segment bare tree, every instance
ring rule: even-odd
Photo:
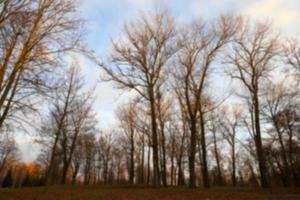
[[[102,134],[99,139],[98,141],[98,145],[99,149],[98,150],[100,158],[100,160],[103,166],[103,176],[104,182],[106,185],[109,181],[109,167],[112,161],[113,146],[115,145],[115,141],[113,137],[112,132],[107,132],[109,133]]]
[[[7,165],[10,165],[14,160],[18,159],[18,148],[16,143],[15,140],[7,136],[7,134],[3,135],[1,135],[0,144],[0,176],[3,175],[3,172],[5,168],[12,167]]]
[[[284,44],[284,60],[293,70],[293,75],[299,83],[300,79],[300,45],[298,40],[297,39],[294,39],[290,40],[285,43]]]
[[[221,158],[221,156],[222,158],[220,149],[218,146],[220,142],[223,142],[221,136],[219,136],[220,128],[219,124],[220,125],[219,121],[218,112],[215,111],[210,113],[209,116],[208,121],[209,119],[208,126],[208,130],[212,133],[213,147],[213,154],[215,158],[216,162],[217,171],[216,180],[216,184],[219,185],[223,185],[224,181],[223,179],[224,179],[222,171]]]
[[[135,172],[135,142],[136,142],[135,138],[137,138],[137,112],[134,106],[134,102],[130,102],[128,106],[124,107],[120,107],[117,111],[118,119],[119,119],[122,132],[124,132],[126,136],[126,140],[128,141],[130,151],[129,152],[130,156],[129,177],[129,182],[134,185],[134,179],[135,175],[134,170]]]
[[[47,123],[43,125],[41,133],[46,143],[49,143],[49,138],[52,139],[50,148],[51,150],[49,164],[46,175],[46,182],[51,183],[52,174],[54,169],[55,160],[57,160],[57,156],[62,156],[63,165],[61,183],[65,183],[67,172],[70,166],[79,135],[85,133],[95,132],[95,117],[92,111],[92,93],[83,91],[83,77],[81,77],[79,69],[73,66],[67,71],[67,75],[64,82],[57,91],[55,97],[54,96],[55,101],[50,111],[49,119]]]
[[[224,138],[228,143],[231,149],[231,175],[232,185],[235,187],[237,185],[236,174],[236,153],[237,133],[237,129],[241,122],[243,111],[240,107],[236,106],[229,110],[224,110],[222,114],[221,112],[222,117],[219,122],[221,126],[221,130]]]
[[[115,81],[121,88],[132,89],[134,90],[149,103],[149,107],[151,112],[152,142],[153,148],[153,155],[154,175],[153,184],[157,186],[160,184],[158,158],[158,154],[157,113],[157,109],[155,104],[157,87],[162,85],[162,84],[166,78],[165,73],[166,66],[170,59],[174,54],[176,50],[174,46],[175,27],[173,18],[166,12],[163,12],[152,15],[150,17],[142,16],[140,21],[125,25],[124,29],[125,39],[113,43],[113,51],[111,58],[113,66],[108,66],[103,64],[99,64],[105,71],[108,76],[108,80]]]
[[[204,117],[205,109],[205,92],[211,72],[212,64],[216,59],[217,56],[225,45],[229,42],[237,27],[238,21],[234,17],[222,16],[219,19],[211,23],[207,24],[202,21],[198,21],[193,23],[182,31],[180,37],[179,41],[181,48],[178,54],[177,64],[178,71],[176,74],[179,95],[182,99],[184,108],[186,111],[190,128],[190,139],[189,162],[190,181],[189,186],[192,188],[196,187],[195,176],[195,165],[196,143],[197,129],[199,124],[201,136],[202,171],[203,179],[203,183],[206,188],[210,187],[207,166],[207,156],[205,136],[205,115]],[[200,118],[200,124],[196,123]]]
[[[41,0],[35,1],[33,0],[19,1],[8,0],[1,3],[0,12],[0,81],[0,128],[2,128],[5,120],[9,118],[11,120],[17,120],[15,117],[16,113],[22,114],[24,110],[32,111],[32,104],[37,102],[37,98],[33,98],[33,95],[44,94],[53,86],[54,69],[58,66],[60,56],[70,50],[75,49],[78,45],[81,37],[77,27],[80,22],[75,16],[76,8],[74,1],[70,0],[57,1],[53,0]]]
[[[67,173],[70,166],[72,160],[73,154],[75,150],[78,138],[82,134],[88,134],[93,135],[96,131],[95,126],[96,128],[96,122],[94,113],[92,111],[92,97],[90,92],[84,94],[79,94],[78,98],[72,103],[72,107],[69,112],[70,112],[70,126],[67,131],[63,131],[62,138],[62,143],[61,143],[63,154],[63,167],[61,183],[63,184],[66,183]],[[80,91],[80,87],[79,89],[78,91]]]
[[[82,137],[81,143],[83,148],[81,149],[83,152],[83,166],[84,184],[90,184],[92,180],[92,173],[95,177],[96,175],[97,174],[93,174],[93,170],[95,161],[95,155],[97,150],[96,147],[96,139],[94,135],[92,134],[83,134]]]
[[[235,38],[232,48],[232,53],[228,55],[228,61],[233,67],[233,68],[230,74],[232,78],[239,80],[240,82],[246,89],[249,95],[250,105],[250,109],[253,113],[254,137],[260,173],[262,187],[269,187],[270,185],[268,179],[266,163],[262,142],[260,119],[260,103],[259,99],[260,91],[260,86],[265,78],[269,75],[270,71],[274,69],[274,60],[280,49],[279,46],[279,36],[274,31],[270,25],[266,23],[257,23],[253,25],[249,23],[245,23]]]
[[[76,183],[76,178],[80,171],[80,167],[82,166],[84,158],[83,145],[83,135],[79,135],[78,137],[77,144],[76,144],[72,158],[72,178],[71,183],[74,184]]]
[[[270,83],[265,86],[264,90],[266,91],[262,102],[262,114],[267,122],[272,124],[273,128],[268,129],[270,134],[273,139],[274,137],[274,143],[278,142],[280,147],[279,151],[281,156],[282,164],[278,161],[278,168],[282,169],[281,171],[282,181],[284,186],[289,186],[293,177],[294,184],[297,185],[297,176],[292,163],[289,156],[288,151],[289,144],[288,140],[290,131],[288,127],[293,127],[290,129],[295,129],[294,124],[295,117],[297,114],[295,113],[299,105],[299,91],[295,89],[292,85],[288,85],[282,82],[279,82],[275,84]]]
[[[151,134],[151,119],[147,110],[147,108],[145,109],[143,109],[143,104],[142,104],[138,107],[137,124],[137,129],[141,139],[143,147],[142,146],[142,151],[147,151],[147,153],[143,152],[142,155],[143,156],[147,155],[147,159],[144,161],[143,160],[145,158],[142,158],[142,167],[141,176],[143,173],[143,178],[145,183],[149,185],[151,176],[151,162],[150,160],[152,143]],[[147,171],[144,172],[144,166],[143,162],[147,162]]]
[[[167,171],[166,144],[167,142],[166,125],[169,120],[170,116],[170,110],[172,106],[172,100],[168,99],[162,95],[162,89],[158,89],[156,97],[157,95],[156,103],[159,126],[160,136],[161,157],[162,182],[165,187],[167,186]]]
[[[1,7],[0,5],[0,29],[2,29],[4,27],[6,22],[17,13],[22,9],[27,6],[28,6],[29,1],[23,1],[5,0],[1,0],[0,3]]]

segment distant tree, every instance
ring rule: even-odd
[[[215,184],[218,185],[223,185],[224,183],[224,179],[222,169],[222,165],[221,161],[222,161],[221,149],[219,145],[220,144],[222,145],[223,142],[222,137],[220,133],[220,125],[219,121],[222,116],[218,116],[220,115],[218,112],[214,111],[209,114],[208,120],[208,130],[212,133],[213,153],[214,156],[216,161],[216,171],[217,173],[213,175],[215,178]]]
[[[94,135],[92,134],[83,134],[80,142],[82,143],[81,148],[82,146],[83,156],[83,178],[84,178],[83,182],[84,184],[88,184],[92,183],[92,176],[95,175],[93,172],[95,160],[96,150],[97,152],[96,145],[96,139]]]
[[[2,183],[2,187],[5,188],[9,188],[13,186],[13,172],[12,168],[9,168],[8,172],[7,172],[5,177]]]
[[[294,78],[295,77],[298,83],[300,82],[300,45],[299,40],[295,39],[291,39],[293,40],[290,40],[285,43],[284,44],[284,59],[285,63],[289,65],[289,66],[292,70],[292,74]]]
[[[137,136],[137,111],[135,107],[134,102],[130,102],[127,106],[125,105],[117,110],[117,118],[119,119],[121,131],[125,134],[125,137],[128,142],[129,146],[129,159],[130,157],[129,166],[129,182],[134,185],[135,169],[135,145]]]
[[[220,121],[219,121],[221,128],[220,126],[224,139],[226,140],[230,147],[231,153],[231,177],[232,185],[235,187],[237,184],[237,177],[236,179],[237,173],[236,166],[237,158],[236,160],[237,154],[237,147],[236,149],[237,141],[237,134],[238,128],[240,125],[243,116],[243,111],[240,107],[236,106],[235,107],[231,107],[231,110],[225,110],[221,113],[222,117],[220,117]]]
[[[107,133],[103,133],[100,137],[98,141],[98,150],[100,162],[102,165],[103,171],[102,169],[103,180],[105,184],[108,184],[109,182],[109,174],[110,166],[112,162],[113,158],[112,156],[114,144],[115,145],[115,140],[113,137],[112,131]]]
[[[10,166],[12,162],[18,160],[18,155],[19,151],[16,143],[15,140],[10,137],[6,134],[0,136],[1,137],[0,142],[0,176],[8,167],[12,167]]]

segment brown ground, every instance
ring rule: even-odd
[[[183,188],[175,188],[159,189],[138,187],[114,186],[54,186],[47,188],[35,188],[13,189],[0,189],[0,200],[300,200],[300,191],[293,189],[273,189],[263,190],[259,189],[239,188],[235,189],[229,188],[214,188],[207,190],[200,189],[194,190]]]

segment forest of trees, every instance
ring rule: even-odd
[[[195,19],[189,23],[180,23],[168,10],[146,13],[126,24],[119,38],[112,41],[108,57],[97,55],[85,45],[84,20],[79,17],[78,6],[74,0],[0,0],[0,186],[8,187],[39,186],[57,184],[131,184],[155,186],[187,186],[191,188],[219,186],[248,186],[265,188],[278,186],[300,187],[300,43],[297,39],[284,37],[267,21],[255,21],[245,16],[231,15],[222,15],[209,20]],[[80,55],[93,62],[103,80],[111,83],[124,92],[133,92],[115,111],[116,124],[108,130],[101,130],[98,126],[99,121],[94,106],[95,101],[101,101],[101,94],[95,94],[95,88],[86,84],[82,71],[86,66],[79,66],[75,58],[69,62],[70,55]],[[43,147],[35,163],[22,163],[13,133],[33,131],[39,136],[36,142]]]

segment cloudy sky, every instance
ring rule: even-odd
[[[148,12],[158,8],[165,7],[169,8],[179,21],[188,21],[197,18],[205,18],[205,19],[217,17],[220,13],[234,13],[246,15],[256,20],[265,19],[272,20],[275,26],[284,34],[291,36],[295,36],[300,30],[298,24],[300,17],[300,0],[208,0],[120,0],[82,0],[81,7],[82,16],[87,20],[87,40],[89,47],[96,51],[98,55],[105,57],[106,53],[110,47],[110,41],[120,35],[124,23],[134,19],[143,12]],[[100,122],[102,126],[106,127],[112,122],[114,113],[113,110],[117,102],[121,101],[127,96],[120,91],[117,91],[111,87],[111,84],[105,83],[99,83],[96,92],[99,100],[95,104],[101,120],[101,118],[106,120]],[[98,68],[90,63],[86,64],[82,59],[84,69],[88,80],[99,80],[100,72]]]
[[[246,15],[256,20],[267,19],[272,21],[275,27],[285,35],[294,37],[299,36],[300,30],[299,22],[300,16],[300,0],[80,0],[80,11],[82,16],[86,21],[86,38],[89,48],[94,50],[100,57],[105,57],[110,45],[111,39],[118,37],[120,35],[124,23],[133,20],[143,12],[147,12],[152,11],[158,8],[169,8],[178,21],[186,22],[196,18],[202,18],[207,19],[216,17],[222,13],[233,13]],[[128,94],[117,90],[109,83],[100,82],[100,71],[97,66],[83,58],[77,58],[85,74],[88,84],[92,86],[97,85],[96,93],[97,97],[95,104],[95,109],[98,114],[100,127],[105,129],[114,123],[114,110],[118,104],[128,98]],[[24,161],[30,162],[34,160],[37,154],[37,145],[34,144],[30,136],[23,136],[19,142]]]

